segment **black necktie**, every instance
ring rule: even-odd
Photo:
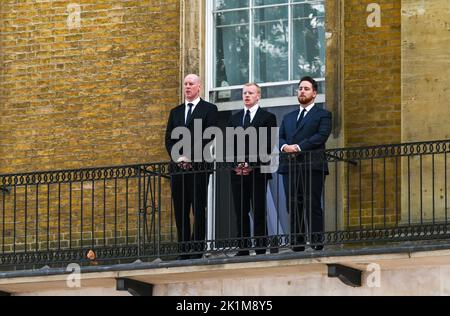
[[[244,120],[244,129],[247,129],[251,124],[251,115],[250,110],[247,110]]]
[[[192,107],[195,105],[191,103],[188,103],[188,106],[189,108],[186,120],[186,124],[187,126],[190,121],[192,114]]]
[[[307,111],[308,110],[304,109],[301,114],[297,122],[297,129],[299,128],[301,123],[305,116],[307,112]]]

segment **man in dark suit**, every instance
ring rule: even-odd
[[[252,206],[254,217],[254,234],[256,242],[256,254],[265,254],[265,239],[267,235],[266,214],[266,196],[268,180],[271,179],[271,174],[266,173],[264,169],[261,168],[263,164],[260,154],[262,149],[268,156],[272,153],[271,130],[277,126],[275,115],[261,108],[258,103],[261,97],[261,88],[256,84],[250,83],[243,86],[243,93],[244,109],[240,111],[231,117],[228,124],[229,127],[237,128],[241,127],[246,131],[253,129],[254,140],[249,137],[242,137],[241,140],[245,139],[244,148],[245,153],[244,157],[240,157],[236,145],[234,151],[234,160],[236,164],[236,168],[231,172],[231,180],[235,211],[237,218],[238,241],[239,248],[249,248],[252,246],[250,242],[251,231],[249,214]],[[249,255],[249,250],[240,250],[236,256],[242,256]],[[261,139],[260,131],[265,128],[267,139]],[[252,143],[257,152],[251,152],[250,148]],[[265,148],[258,148],[259,143],[264,143]],[[267,163],[267,159],[263,160]]]
[[[310,236],[310,241],[314,250],[323,250],[324,219],[322,205],[322,197],[325,178],[328,173],[328,167],[323,150],[332,130],[332,118],[331,113],[316,106],[315,101],[317,96],[318,86],[317,82],[310,77],[303,77],[299,83],[298,98],[301,108],[285,116],[280,131],[280,151],[287,155],[282,155],[279,173],[283,174],[287,205],[290,214],[291,228],[291,244],[294,251],[305,251],[305,236]]]
[[[172,160],[171,173],[171,184],[178,238],[180,245],[179,251],[183,253],[178,259],[194,259],[201,258],[205,247],[207,192],[210,172],[204,168],[203,158],[203,151],[208,144],[207,140],[195,138],[194,127],[195,123],[201,121],[202,125],[201,136],[207,128],[216,126],[218,121],[218,111],[216,106],[201,99],[200,95],[201,85],[200,79],[197,75],[191,74],[184,79],[184,88],[185,102],[171,111],[167,125],[165,140],[166,148]],[[183,148],[180,152],[172,153],[173,148],[180,139],[172,139],[172,132],[179,127],[186,127],[190,132],[190,150]],[[192,236],[191,231],[190,211],[192,206],[194,216],[194,222]],[[200,147],[202,156],[194,162],[194,153]],[[188,251],[195,251],[195,254],[189,255]]]

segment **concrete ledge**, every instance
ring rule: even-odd
[[[381,254],[356,254],[351,251],[344,255],[334,256],[327,252],[323,253],[307,253],[303,254],[289,253],[260,257],[252,256],[245,259],[238,258],[203,260],[199,260],[187,262],[174,262],[105,267],[92,267],[84,270],[81,276],[81,289],[70,290],[67,285],[67,280],[71,276],[61,270],[48,271],[45,276],[42,271],[32,271],[42,275],[35,275],[16,277],[3,273],[0,279],[0,291],[15,294],[35,295],[37,293],[43,294],[47,293],[68,295],[115,295],[116,278],[126,278],[155,285],[155,291],[161,295],[171,295],[178,292],[169,290],[172,286],[186,288],[190,284],[200,284],[220,282],[233,282],[254,280],[255,284],[261,284],[273,280],[295,280],[299,278],[315,278],[322,281],[327,278],[327,264],[340,264],[366,272],[368,266],[372,264],[378,264],[383,271],[395,272],[428,267],[440,268],[450,264],[450,250],[444,250],[405,252],[397,252]],[[201,295],[203,286],[198,286],[198,295]],[[221,291],[217,293],[210,289],[212,294],[220,296]],[[197,295],[192,286],[192,295]],[[244,296],[252,293],[243,293]],[[279,291],[274,293],[284,293]]]

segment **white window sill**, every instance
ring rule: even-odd
[[[287,106],[298,105],[299,103],[297,97],[282,97],[284,98],[262,99],[259,103],[262,108],[269,108]],[[243,107],[243,101],[234,101],[230,102],[224,102],[220,103],[220,102],[215,103],[220,111],[228,111],[241,110]],[[325,103],[325,94],[319,94],[316,100],[317,104]]]

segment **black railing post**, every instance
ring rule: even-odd
[[[147,245],[147,244],[151,242],[151,237],[150,239],[148,235],[147,209],[148,211],[148,197],[149,191],[151,187],[151,183],[150,179],[147,179],[147,173],[145,167],[142,167],[142,206],[141,210],[142,224],[142,236],[141,240],[144,251]]]
[[[146,232],[146,238],[148,238],[149,242],[152,242],[153,250],[159,258],[159,251],[158,238],[155,237],[160,235],[160,229],[155,226],[157,226],[156,221],[156,181],[156,177],[160,177],[159,173],[155,175],[155,170],[152,170],[152,172],[148,179],[148,187],[146,190],[146,196],[145,200],[147,206],[149,203],[149,195],[150,197],[151,217],[150,228],[150,232]],[[148,231],[148,224],[146,220],[147,229]]]
[[[313,215],[314,217],[313,210],[313,177],[312,152],[307,152],[308,157],[306,162],[309,170],[306,173],[306,178],[308,182],[306,185],[306,187],[308,190],[306,195],[308,203],[309,214],[305,227],[307,224],[308,229],[307,230],[307,242],[308,240],[310,246],[313,246],[314,242],[313,237]],[[319,207],[316,205],[314,205],[315,207]],[[318,225],[318,223],[315,224]]]
[[[136,169],[138,185],[138,193],[137,191],[138,199],[137,220],[137,227],[138,225],[137,234],[137,252],[138,258],[141,258],[141,249],[145,245],[141,244],[143,235],[145,235],[144,229],[145,225],[142,225],[142,215],[143,211],[142,210],[144,202],[143,203],[143,198],[145,194],[146,193],[142,191],[142,177],[141,168],[139,165]]]
[[[2,254],[5,254],[5,240],[6,230],[5,232],[6,226],[6,190],[2,190]]]
[[[158,215],[158,226],[157,233],[158,231],[157,251],[157,257],[159,258],[161,257],[161,253],[162,233],[161,235],[162,229],[162,197],[161,193],[162,189],[162,167],[161,163],[158,167],[157,177],[158,185],[158,193],[157,191],[158,199],[157,207]],[[155,191],[155,195],[156,197],[156,193]],[[156,234],[156,229],[155,232]]]
[[[448,162],[448,158],[447,153],[445,153],[444,158],[444,165],[445,173],[444,171],[445,183],[444,187],[445,195],[445,222],[446,224],[450,223],[448,221],[448,168],[447,166]]]
[[[335,206],[335,231],[337,232],[339,229],[339,207],[338,203],[339,191],[338,193],[339,187],[339,167],[338,160],[336,160],[334,164],[335,166],[335,177],[334,175],[335,181],[335,194],[334,198]]]

